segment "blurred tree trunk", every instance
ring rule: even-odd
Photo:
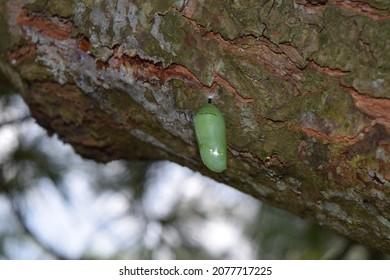
[[[80,155],[100,161],[119,159],[167,159],[191,168],[249,194],[261,200],[333,229],[358,241],[390,253],[390,2],[386,0],[362,0],[358,1],[320,0],[218,0],[214,1],[176,0],[113,0],[109,1],[1,0],[0,5],[0,64],[1,80],[7,80],[22,94],[38,123],[72,145]],[[228,169],[219,175],[205,168],[200,159],[193,132],[192,115],[207,102],[209,95],[225,115],[228,132]]]

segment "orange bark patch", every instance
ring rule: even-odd
[[[34,45],[30,44],[23,46],[20,48],[14,51],[8,53],[9,60],[12,61],[17,61],[30,57],[34,57],[36,54],[36,50]]]
[[[361,14],[374,20],[383,20],[388,19],[390,18],[390,14],[386,14],[382,11],[378,9],[375,8],[367,3],[363,2],[354,1],[346,0],[331,0],[329,1],[336,5],[345,9],[353,11],[359,14]]]
[[[324,144],[333,143],[341,143],[343,142],[348,144],[351,145],[355,144],[359,139],[358,136],[353,136],[351,137],[343,135],[330,136],[322,132],[307,127],[303,127],[299,129],[307,135],[323,141]]]
[[[90,50],[90,42],[85,38],[81,38],[79,42],[79,48],[85,52],[89,52]]]
[[[349,87],[344,85],[340,85],[352,96],[356,106],[363,112],[375,118],[375,122],[384,126],[385,126],[386,130],[390,132],[390,100],[385,98],[375,98],[367,95],[361,94],[355,89],[353,87]]]
[[[37,31],[58,40],[64,40],[71,37],[71,30],[72,26],[71,22],[65,23],[56,18],[41,18],[37,16],[31,16],[26,14],[26,12],[22,12],[18,19],[18,23],[22,25],[32,27]]]

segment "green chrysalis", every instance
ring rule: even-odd
[[[227,168],[227,154],[226,133],[226,129],[223,115],[218,109],[217,107],[211,104],[207,104],[198,111],[194,117],[193,121],[194,121],[195,134],[197,139],[201,157],[204,164],[211,170],[215,172],[221,172]]]

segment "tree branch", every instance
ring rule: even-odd
[[[10,120],[7,120],[3,122],[0,122],[0,129],[3,126],[10,125],[19,124],[28,120],[30,120],[33,118],[29,115],[24,115],[26,116],[22,116],[22,117]]]

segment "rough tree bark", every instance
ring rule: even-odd
[[[365,244],[390,252],[390,4],[387,0],[277,0],[273,1],[257,0],[82,0],[57,1],[53,0],[2,0],[0,6],[1,59],[0,68],[2,73],[24,97],[37,121],[48,130],[56,133],[82,155],[100,161],[119,159],[167,159],[191,168],[249,194],[263,201],[335,230]],[[205,103],[210,94],[214,95],[214,102],[225,115],[228,129],[228,170],[218,175],[207,170],[201,162],[193,134],[192,115]]]

